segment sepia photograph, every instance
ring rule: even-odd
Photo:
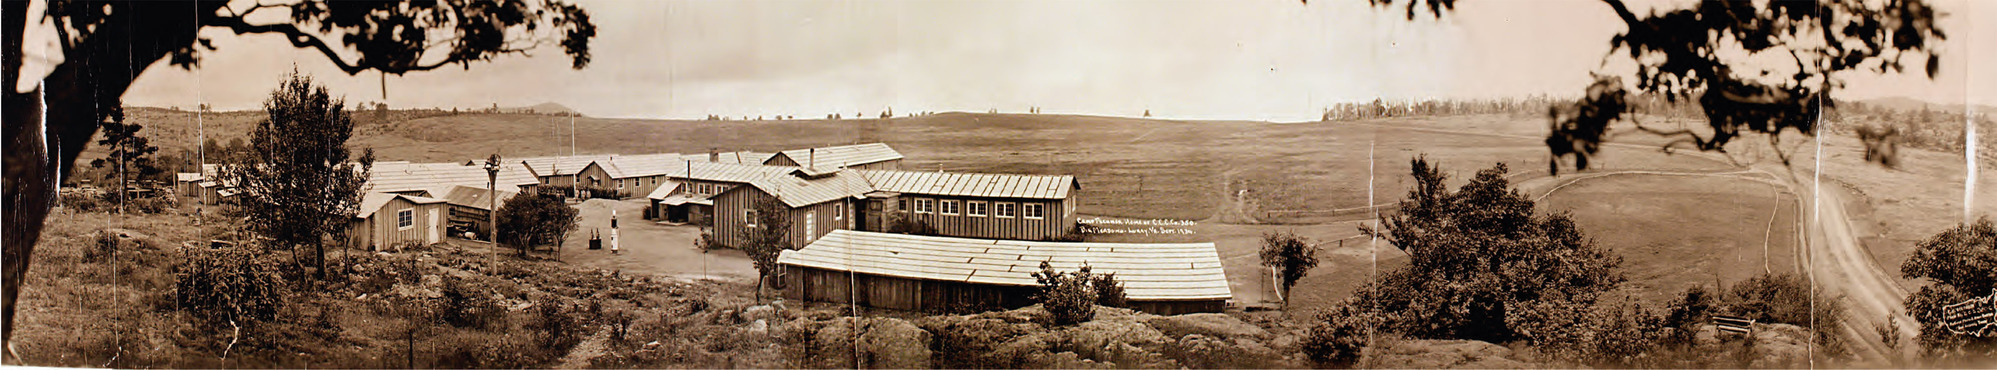
[[[1997,1],[1940,0],[0,0],[0,66],[4,66],[4,230],[0,230],[0,367],[89,368],[1001,369],[1991,368],[1997,357]]]

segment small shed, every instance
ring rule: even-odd
[[[1015,308],[1032,304],[1030,296],[1040,287],[1031,273],[1039,271],[1039,263],[1047,260],[1056,271],[1074,271],[1087,264],[1096,273],[1112,273],[1124,284],[1128,301],[1137,310],[1163,315],[1222,311],[1233,297],[1214,243],[1107,243],[1019,241],[927,236],[844,230],[834,230],[799,250],[782,251],[777,262],[785,268],[785,298],[795,300],[849,303],[884,309],[933,312],[953,311],[968,307]]]
[[[365,194],[362,199],[359,212],[350,224],[349,241],[350,246],[367,250],[391,249],[413,244],[426,245],[442,241],[448,203],[442,199],[400,194],[378,192]]]

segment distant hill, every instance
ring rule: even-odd
[[[510,112],[550,115],[567,115],[571,114],[582,115],[579,111],[573,109],[558,103],[552,102],[545,102],[525,107],[505,108],[501,111]]]
[[[1939,104],[1904,96],[1896,96],[1855,101],[1872,107],[1903,111],[1918,111],[1924,109],[1958,112],[1964,109],[1964,104]],[[1973,107],[1977,112],[1986,114],[1997,113],[1997,107],[1986,105],[1977,105]]]

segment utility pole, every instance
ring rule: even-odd
[[[489,203],[488,216],[489,225],[491,229],[488,233],[488,237],[492,248],[493,261],[496,263],[500,239],[498,231],[497,216],[496,175],[501,166],[501,157],[496,153],[491,155],[485,165],[485,169],[488,173],[489,180],[488,185],[488,189],[489,193],[488,198]]]

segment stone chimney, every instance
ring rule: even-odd
[[[708,158],[710,163],[719,163],[720,157],[718,152],[718,148],[711,147],[708,154]]]

